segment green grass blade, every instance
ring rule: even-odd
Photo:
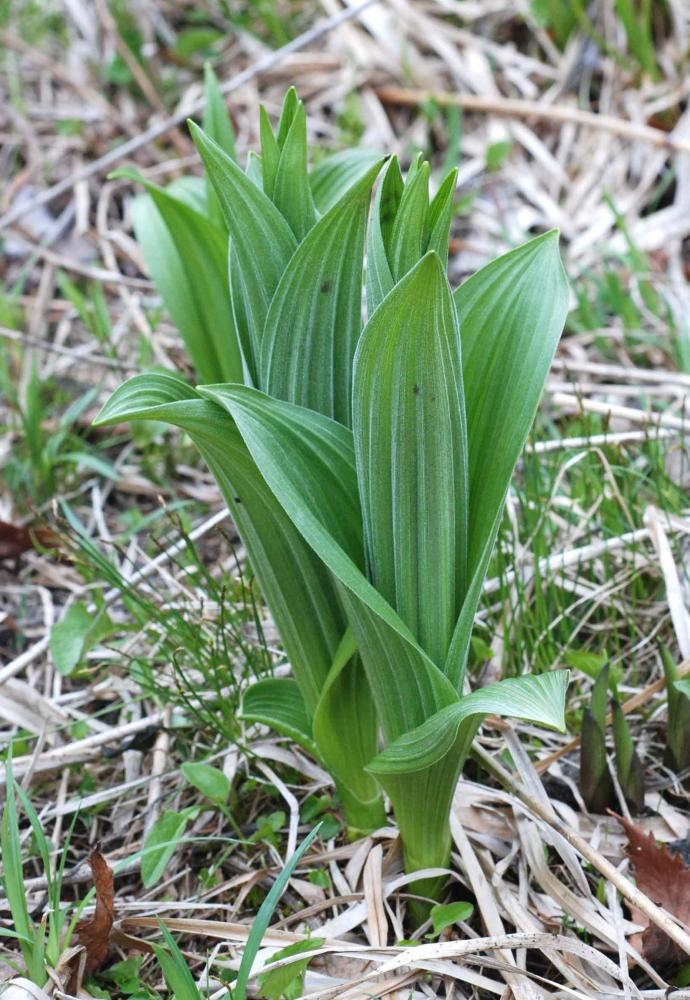
[[[202,995],[197,986],[186,961],[174,939],[160,919],[158,924],[167,946],[167,950],[153,941],[152,946],[157,959],[161,967],[167,986],[176,1000],[201,1000]]]
[[[15,792],[30,823],[43,868],[47,886],[48,903],[47,938],[45,944],[46,958],[51,965],[55,966],[60,958],[62,932],[65,916],[60,904],[60,892],[62,877],[62,867],[58,870],[56,878],[53,878],[51,864],[51,846],[45,834],[39,817],[27,793],[15,782]],[[64,867],[64,859],[67,852],[63,851],[60,865]]]
[[[299,861],[313,842],[318,834],[320,824],[318,824],[305,839],[288,861],[267,895],[257,914],[248,937],[232,993],[232,1000],[246,1000],[247,994],[247,986],[252,966],[260,948],[261,942],[267,930],[276,907],[289,880]]]
[[[10,758],[5,763],[5,798],[0,825],[0,846],[2,866],[2,881],[12,917],[15,931],[18,937],[28,975],[38,986],[42,986],[46,979],[43,950],[44,928],[34,926],[29,916],[25,890],[15,788]]]
[[[354,365],[353,424],[369,574],[376,588],[397,611],[433,662],[444,664],[465,589],[468,497],[465,418],[459,332],[449,286],[437,254],[430,253],[393,289],[369,321],[360,339]]]
[[[371,187],[381,165],[376,163],[311,230],[296,250],[282,277],[269,308],[261,343],[260,384],[270,395],[302,405],[331,417],[347,425],[351,424],[352,362],[362,324],[361,301],[364,243]]]
[[[513,471],[530,429],[565,320],[568,306],[568,288],[558,252],[557,233],[553,230],[500,257],[476,273],[454,293],[461,332],[467,425],[470,504],[468,531],[468,589],[444,670],[460,691],[472,624],[503,510],[503,506]]]
[[[17,934],[22,938],[28,940],[33,938],[33,928],[29,917],[25,894],[18,818],[16,804],[15,787],[9,760],[5,767],[6,797],[2,815],[1,834],[2,858],[2,880]]]

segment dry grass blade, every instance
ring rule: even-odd
[[[537,119],[571,125],[583,126],[598,131],[609,132],[633,142],[644,142],[666,149],[679,152],[690,152],[690,140],[652,127],[603,114],[590,112],[579,108],[541,102],[507,98],[497,95],[489,97],[471,94],[456,94],[445,92],[418,90],[395,87],[382,87],[377,90],[377,97],[385,104],[420,107],[432,101],[443,107],[457,107],[470,112],[514,118]]]

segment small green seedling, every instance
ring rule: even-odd
[[[149,888],[159,881],[185,834],[188,824],[199,811],[198,807],[190,807],[179,812],[171,811],[164,811],[151,828],[145,838],[141,856],[140,868],[142,881],[145,888]]]
[[[432,907],[430,912],[433,934],[426,935],[431,939],[438,937],[448,928],[470,919],[474,912],[474,906],[465,900],[446,904],[438,904]]]
[[[607,663],[600,670],[592,688],[590,704],[582,713],[579,788],[588,809],[595,813],[605,813],[607,809],[618,807],[614,784],[608,767],[606,740],[608,697],[610,681],[610,668]],[[611,704],[616,772],[617,778],[629,809],[635,814],[643,812],[645,787],[644,769],[635,749],[629,725],[617,699],[613,697]]]
[[[199,762],[187,762],[181,765],[181,772],[187,781],[213,803],[222,807],[227,803],[231,790],[230,781],[222,771],[210,765]]]
[[[667,742],[665,760],[668,766],[672,768],[676,774],[681,774],[690,769],[690,680],[681,678],[673,656],[668,648],[662,647],[661,654],[667,689],[668,707],[667,734],[666,738]]]
[[[618,701],[615,698],[612,702],[613,727],[616,770],[618,779],[626,802],[632,814],[639,814],[644,811],[645,803],[645,772],[634,745],[632,734],[625,715]]]

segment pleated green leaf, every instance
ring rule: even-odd
[[[578,783],[581,794],[589,811],[603,814],[616,800],[614,789],[607,762],[605,731],[597,722],[589,709],[584,708],[581,731],[580,767]]]
[[[311,170],[309,178],[312,195],[318,212],[325,213],[339,201],[350,187],[358,182],[378,163],[382,160],[381,154],[361,149],[348,149],[330,156]]]
[[[204,132],[220,146],[233,160],[237,160],[234,131],[225,100],[220,90],[216,75],[210,63],[204,65],[204,97],[205,101],[202,122]],[[207,213],[210,219],[220,225],[224,225],[222,214],[217,196],[211,184],[206,184]]]
[[[166,186],[165,191],[170,195],[183,202],[201,214],[206,215],[210,222],[217,223],[208,215],[206,197],[206,184],[203,178],[189,175],[176,178]],[[114,172],[112,176],[128,176],[138,182],[144,179],[136,170],[126,167]]]
[[[438,255],[432,252],[423,258],[404,279],[397,284],[371,318],[360,338],[354,365],[353,426],[369,576],[380,594],[394,607],[433,662],[444,664],[464,592],[466,570],[468,497],[465,419],[459,334],[451,293]]]
[[[413,638],[407,626],[363,574],[364,554],[351,431],[326,417],[293,404],[277,401],[255,390],[239,386],[201,387],[199,391],[226,407],[232,415],[260,471],[298,530],[341,583],[340,594],[364,664],[384,730],[390,740],[422,723],[429,715],[456,699],[455,691]]]
[[[429,181],[430,167],[428,162],[422,162],[417,170],[413,178],[406,183],[394,221],[388,254],[389,263],[394,280],[398,281],[417,263],[427,250],[430,235],[429,218]]]
[[[407,869],[446,864],[450,849],[448,813],[458,775],[483,716],[496,712],[561,726],[566,674],[511,680],[462,698],[464,667],[475,615],[513,471],[531,425],[565,316],[568,296],[554,233],[536,239],[483,269],[452,295],[445,274],[457,172],[451,171],[429,201],[429,164],[416,157],[404,183],[396,158],[389,161],[376,197],[367,246],[367,326],[361,330],[363,252],[369,192],[380,165],[366,153],[349,152],[308,172],[306,114],[293,88],[287,92],[276,130],[261,111],[261,158],[251,157],[245,174],[234,163],[216,80],[207,78],[207,134],[191,125],[214,194],[188,206],[227,242],[225,284],[236,349],[231,376],[223,370],[222,337],[214,330],[215,365],[211,383],[195,390],[170,375],[127,383],[108,403],[101,422],[140,417],[166,420],[185,429],[204,456],[228,503],[292,664],[294,680],[266,679],[244,694],[243,715],[271,725],[319,756],[333,774],[351,823],[367,828],[383,820],[379,782],[389,795],[400,827]],[[376,757],[380,724],[386,749]],[[183,281],[181,254],[172,277]],[[196,293],[209,293],[208,275]],[[437,893],[436,881],[420,890]]]
[[[237,160],[234,131],[225,99],[221,93],[216,75],[211,64],[207,62],[204,67],[204,97],[205,101],[202,122],[204,132],[221,147],[224,152],[234,160]]]
[[[402,774],[427,768],[443,759],[456,742],[460,728],[467,720],[492,714],[522,719],[563,731],[565,727],[564,704],[569,678],[568,670],[559,670],[543,674],[506,679],[477,690],[438,712],[417,729],[404,735],[388,747],[370,763],[369,770],[380,777],[389,774]]]
[[[194,123],[190,123],[190,129],[205,166],[208,177],[216,192],[225,221],[232,240],[232,255],[238,260],[236,280],[242,289],[251,355],[246,360],[251,371],[257,371],[261,336],[271,299],[297,244],[295,236],[280,212],[271,201],[218,145],[201,131]],[[236,283],[233,279],[233,296]]]
[[[389,161],[383,173],[376,195],[370,223],[367,247],[367,277],[366,288],[368,313],[370,317],[394,285],[394,280],[389,257],[393,229],[404,187],[398,159],[394,156]]]
[[[609,693],[610,667],[606,663],[599,672],[591,690],[589,708],[594,720],[601,729],[605,731],[607,725],[606,720]]]
[[[457,179],[457,169],[453,169],[446,176],[431,202],[429,208],[429,224],[430,234],[427,248],[437,252],[445,269],[447,265],[450,231],[454,210],[454,197]]]
[[[260,117],[260,134],[261,154],[263,189],[267,196],[272,199],[275,183],[275,179],[280,158],[280,148],[272,128],[268,114],[265,108],[262,104],[259,109]]]
[[[316,221],[316,210],[313,199],[308,174],[306,116],[304,106],[300,100],[297,107],[281,150],[274,181],[272,200],[289,224],[298,241],[304,238]]]
[[[295,484],[300,479],[314,495],[303,516],[309,519],[317,519],[322,531],[330,531],[333,542],[344,551],[356,567],[363,564],[361,516],[354,470],[352,435],[347,428],[310,410],[280,401],[251,388],[237,385],[199,386],[199,393],[226,408],[235,421],[261,471],[269,483],[273,478],[265,475],[275,456],[282,455],[280,465],[286,466],[282,479],[286,486]],[[293,442],[301,434],[304,447],[295,448]],[[281,498],[284,508],[287,501]]]
[[[447,174],[433,199],[429,202],[429,165],[420,157],[413,161],[404,184],[397,159],[392,157],[385,172],[377,194],[369,232],[368,250],[367,305],[370,316],[397,282],[430,250],[437,251],[444,267],[447,263],[450,226],[452,221],[457,170],[452,170]]]
[[[510,481],[535,415],[552,359],[565,322],[568,305],[568,289],[558,250],[558,234],[553,230],[498,258],[476,273],[454,293],[461,333],[467,428],[470,505],[468,531],[468,589],[444,670],[460,691],[472,625],[496,537]]]
[[[690,680],[681,680],[677,666],[669,649],[662,645],[661,656],[665,676],[668,702],[667,741],[665,763],[680,773],[690,766]]]
[[[386,818],[378,782],[364,770],[377,748],[377,718],[370,690],[352,632],[348,630],[343,637],[324,687],[313,720],[313,732],[320,756],[337,783],[339,793],[345,804],[349,823],[363,830],[386,824]],[[344,746],[349,752],[343,754]]]
[[[147,193],[136,198],[133,211],[134,229],[152,278],[173,322],[178,329],[200,379],[242,380],[242,358],[229,296],[227,270],[227,240],[225,234],[189,203],[193,197],[187,189],[184,200],[171,191],[160,188],[134,175],[146,187]]]
[[[245,172],[247,177],[261,190],[263,190],[263,169],[261,156],[251,150],[248,153]]]
[[[458,779],[483,717],[492,713],[526,719],[562,729],[564,696],[567,685],[567,672],[559,671],[552,674],[506,680],[477,691],[459,700],[432,716],[419,728],[404,735],[384,750],[369,766],[392,801],[403,841],[406,871],[413,871],[446,863],[450,852],[450,835],[448,816]],[[440,891],[443,880],[430,880],[416,885],[419,892],[434,896]]]
[[[162,373],[136,376],[123,384],[110,398],[97,418],[97,424],[103,425],[136,419],[150,419],[168,422],[188,432],[217,480],[249,555],[250,562],[279,631],[309,713],[314,713],[346,625],[342,610],[329,573],[295,528],[256,467],[235,425],[224,409],[205,399],[178,377]]]
[[[295,87],[291,86],[286,92],[283,103],[277,131],[277,141],[282,152],[295,117],[298,112],[301,103],[298,97]]]
[[[362,325],[361,299],[364,244],[371,187],[380,167],[380,162],[374,165],[314,227],[298,246],[283,275],[270,305],[261,341],[260,384],[269,394],[308,407],[348,425],[351,421],[352,361]]]
[[[644,809],[645,801],[645,774],[643,766],[636,750],[631,731],[624,713],[618,701],[614,699],[612,703],[613,727],[616,768],[619,780],[626,802],[633,813],[640,814]]]
[[[246,721],[257,722],[268,726],[293,740],[315,757],[320,757],[312,733],[311,720],[298,686],[294,680],[287,678],[271,678],[263,678],[251,685],[244,694],[238,717]]]

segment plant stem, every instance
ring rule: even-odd
[[[353,840],[365,835],[387,824],[387,819],[382,797],[381,795],[372,800],[363,800],[359,798],[336,780],[335,784],[337,793],[342,803],[348,828],[348,835]]]

